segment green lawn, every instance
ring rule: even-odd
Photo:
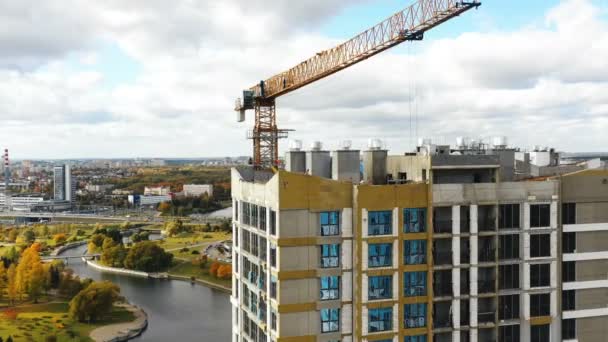
[[[194,265],[190,262],[180,262],[168,270],[169,274],[188,277],[193,277],[210,282],[216,284],[230,288],[231,286],[231,280],[218,279],[210,275],[209,274],[209,267],[212,263],[210,260],[206,268],[202,269],[198,266]]]
[[[215,232],[201,233],[198,232],[194,233],[189,233],[181,234],[175,237],[166,237],[160,244],[165,250],[170,249],[187,247],[190,245],[195,245],[203,243],[220,241],[232,238],[232,234],[223,232]]]
[[[34,305],[29,305],[16,308],[19,313],[17,320],[7,320],[0,310],[0,335],[5,340],[9,335],[12,336],[15,342],[22,341],[44,341],[47,335],[55,335],[58,341],[93,341],[88,337],[91,331],[101,326],[132,321],[135,317],[132,313],[122,308],[116,307],[111,316],[94,324],[85,324],[76,322],[70,319],[68,315],[68,303],[63,302],[59,303],[50,303]]]

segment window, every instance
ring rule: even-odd
[[[575,310],[576,308],[576,299],[575,290],[567,290],[562,292],[562,308],[564,311],[568,311]]]
[[[530,267],[530,283],[531,287],[546,287],[550,286],[550,264],[531,264]]]
[[[278,298],[277,297],[277,283],[278,279],[275,276],[271,275],[270,280],[270,297],[274,299]]]
[[[330,244],[326,245],[321,245],[321,268],[334,268],[339,267],[340,261],[340,256],[339,258],[340,250],[340,244]]]
[[[340,234],[339,223],[340,213],[337,211],[330,212],[320,212],[320,218],[321,236],[335,236]]]
[[[271,267],[276,267],[277,265],[277,249],[275,245],[270,245],[270,261]]]
[[[519,246],[519,235],[515,234],[513,235],[503,235],[499,236],[499,259],[501,260],[520,259]]]
[[[520,228],[520,204],[505,204],[499,206],[499,229],[516,229]]]
[[[562,224],[576,224],[576,203],[563,203],[562,206]]]
[[[249,225],[250,223],[250,204],[245,202],[243,202],[242,205],[242,223],[246,225]]]
[[[276,211],[272,210],[270,210],[270,234],[274,236],[278,235],[276,233],[277,222]]]
[[[415,328],[426,327],[426,321],[427,305],[422,303],[418,304],[404,304],[404,321],[406,329]]]
[[[321,325],[321,333],[335,332],[339,331],[340,309],[320,309]]]
[[[426,209],[423,208],[419,209],[404,209],[403,211],[404,233],[415,233],[426,232]]]
[[[340,295],[340,277],[336,276],[329,276],[325,277],[320,277],[320,300],[334,300],[339,299]]]
[[[534,235],[530,235],[530,253],[531,257],[551,257],[551,249],[550,234],[536,234]]]
[[[388,235],[392,234],[392,211],[370,211],[368,215],[368,236],[384,235]]]
[[[426,264],[426,240],[409,240],[404,242],[404,265],[411,265]]]
[[[570,233],[563,233],[562,236],[562,252],[565,253],[574,253],[576,250],[576,233],[572,232],[568,232]]]
[[[251,219],[250,217],[251,226],[258,227],[258,220],[259,216],[258,207],[259,206],[251,204],[251,213],[250,211]]]
[[[562,321],[562,338],[563,340],[570,339],[575,339],[576,337],[576,320],[574,319],[565,319],[563,320]]]
[[[276,331],[277,327],[277,314],[275,310],[274,310],[271,305],[271,329],[275,331]]]
[[[368,299],[371,300],[389,299],[392,298],[392,276],[370,276],[368,279]]]
[[[518,325],[511,325],[509,326],[500,326],[499,329],[499,341],[504,342],[519,342],[520,340],[520,326]]]
[[[550,316],[550,294],[530,294],[530,313],[532,317],[546,316]]]
[[[519,264],[514,264],[512,265],[499,265],[499,289],[503,290],[508,289],[520,289],[519,278]]]
[[[260,207],[259,210],[259,216],[260,220],[259,229],[263,231],[266,231],[267,227],[267,220],[266,213],[267,215],[266,208],[264,207]]]
[[[427,342],[427,336],[425,335],[418,335],[416,336],[405,336],[404,338],[404,342]]]
[[[234,212],[235,214],[234,221],[238,222],[239,218],[239,204],[238,200],[235,200],[234,203]]]
[[[550,204],[538,204],[536,205],[530,205],[530,227],[534,228],[539,227],[550,227]]]
[[[531,342],[550,342],[550,325],[546,324],[548,325],[542,325],[532,326],[531,329]]]
[[[381,308],[377,309],[369,309],[369,320],[368,329],[370,333],[392,330],[392,308]]]
[[[520,315],[519,309],[520,307],[520,299],[519,295],[510,295],[506,296],[499,296],[499,303],[498,307],[499,313],[499,319],[502,320],[519,319]]]
[[[246,230],[243,229],[242,232],[242,249],[247,252],[249,252],[251,251],[250,242],[250,232]]]
[[[427,281],[427,272],[404,272],[404,296],[408,297],[417,296],[427,296],[427,289],[426,285]]]
[[[368,249],[368,267],[387,267],[392,266],[392,244],[369,244]]]
[[[576,280],[576,265],[575,261],[569,261],[567,262],[563,262],[562,265],[562,281],[565,282],[571,282]]]

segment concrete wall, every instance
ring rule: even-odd
[[[473,203],[496,203],[499,199],[501,203],[520,202],[523,200],[534,199],[534,201],[551,201],[558,191],[558,181],[545,181],[543,182],[515,182],[476,184],[437,184],[433,185],[433,202],[434,206]]]
[[[605,342],[608,335],[608,326],[606,317],[597,317],[593,318],[576,319],[576,326],[577,338],[578,342]]]
[[[601,251],[608,251],[608,231],[602,231],[598,232],[576,232],[576,253],[596,252]]]
[[[387,162],[387,173],[392,174],[395,178],[401,172],[407,172],[407,179],[412,181],[419,182],[423,182],[423,170],[426,170],[427,180],[430,174],[430,157],[426,156],[389,156]]]

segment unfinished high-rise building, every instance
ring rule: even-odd
[[[573,341],[586,342],[605,341],[608,328],[608,171],[560,165],[558,153],[549,149],[524,152],[507,147],[506,140],[499,138],[487,145],[459,140],[455,147],[433,145],[428,139],[420,142],[416,152],[392,156],[375,140],[363,153],[345,146],[330,154],[315,143],[311,151],[301,151],[301,143],[290,150],[286,158],[288,171],[265,172],[242,167],[232,170],[234,248],[233,253],[233,341],[404,342],[451,341],[519,341],[526,342]]]

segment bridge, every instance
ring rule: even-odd
[[[84,254],[86,255],[70,256],[49,256],[41,257],[41,260],[44,261],[61,260],[78,259],[84,258],[91,259],[95,259],[99,258],[102,254]]]

